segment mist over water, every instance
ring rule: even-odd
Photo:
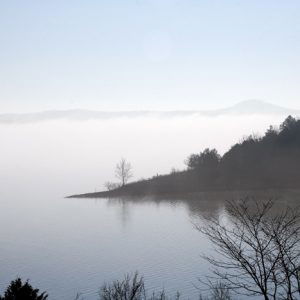
[[[190,117],[162,118],[146,118],[79,121],[51,121],[23,124],[0,125],[0,135],[2,143],[0,162],[2,170],[0,177],[9,193],[31,194],[33,188],[35,193],[54,192],[62,196],[74,193],[86,192],[103,189],[103,182],[108,181],[115,181],[114,175],[114,169],[117,162],[122,156],[132,163],[134,175],[133,180],[150,177],[157,174],[169,173],[172,167],[180,169],[185,168],[184,161],[189,154],[200,152],[206,147],[215,148],[222,154],[244,136],[254,133],[263,134],[270,124],[278,124],[283,121],[284,116],[264,116],[253,115],[249,116]]]
[[[127,272],[140,271],[144,276],[149,289],[165,289],[172,292],[178,290],[185,296],[195,298],[198,292],[194,287],[198,276],[207,272],[209,266],[198,256],[209,248],[208,242],[194,228],[192,223],[204,213],[224,214],[223,195],[217,194],[210,199],[205,195],[198,201],[161,201],[145,200],[129,201],[101,199],[64,199],[66,195],[103,189],[103,183],[108,180],[115,181],[114,168],[120,157],[125,157],[133,166],[134,180],[170,172],[172,167],[185,169],[184,160],[189,154],[200,151],[207,147],[215,148],[222,154],[245,135],[264,132],[272,124],[279,124],[285,117],[253,115],[245,116],[194,117],[117,119],[86,121],[57,121],[0,125],[0,136],[2,143],[0,162],[2,171],[0,177],[0,238],[1,290],[16,276],[28,279],[41,289],[49,291],[50,299],[73,299],[78,291],[87,299],[96,299],[98,289],[104,281],[120,278]]]

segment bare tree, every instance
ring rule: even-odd
[[[137,271],[133,275],[128,275],[130,274],[125,275],[124,279],[120,281],[121,280],[116,280],[109,284],[104,284],[100,291],[100,299],[103,300],[168,300],[170,299],[179,300],[180,295],[177,291],[175,297],[170,298],[165,294],[164,290],[157,293],[153,292],[150,296],[147,295],[144,282],[143,277],[139,276]]]
[[[144,284],[143,277],[139,277],[137,271],[133,276],[126,274],[124,280],[118,281],[120,280],[113,281],[113,283],[108,285],[107,284],[103,285],[100,291],[100,300],[139,300],[145,299],[145,289]]]
[[[122,187],[123,186],[124,186],[133,175],[132,171],[132,167],[130,163],[125,160],[127,159],[121,158],[120,162],[116,165],[115,174],[117,178],[121,180]]]
[[[237,293],[250,296],[262,296],[264,300],[275,299],[289,299],[287,300],[299,299],[300,295],[300,278],[299,274],[300,258],[300,214],[298,209],[293,209],[288,207],[280,210],[280,213],[274,214],[272,211],[274,205],[272,201],[260,203],[256,201],[250,203],[249,201],[233,202],[227,202],[227,211],[230,218],[229,222],[223,222],[220,217],[210,217],[206,218],[206,225],[202,226],[196,228],[206,235],[213,244],[217,253],[218,257],[208,256],[202,256],[213,265],[213,275],[205,282],[212,287],[214,280],[225,282],[228,287]]]
[[[209,292],[210,292],[210,295],[206,297],[205,297],[200,294],[199,300],[229,300],[233,299],[231,297],[229,288],[223,283],[222,282],[218,282],[214,284],[211,284]]]

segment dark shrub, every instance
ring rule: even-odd
[[[48,298],[48,295],[44,292],[39,295],[39,291],[38,289],[34,289],[28,282],[22,283],[22,279],[18,278],[16,280],[12,281],[6,290],[3,297],[0,296],[0,300],[44,300]]]

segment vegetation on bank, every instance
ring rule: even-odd
[[[75,197],[107,197],[157,195],[170,195],[194,193],[203,191],[216,190],[231,190],[254,189],[277,188],[298,188],[300,180],[300,120],[294,118],[289,115],[278,128],[271,126],[263,136],[250,135],[234,145],[222,156],[218,153],[216,149],[207,149],[197,154],[191,154],[186,160],[187,169],[182,171],[173,170],[170,174],[164,175],[158,175],[148,179],[122,185],[104,192],[75,195]]]
[[[179,292],[175,292],[175,294],[171,296],[167,294],[164,290],[157,292],[147,293],[143,277],[136,272],[134,275],[127,274],[122,280],[116,280],[108,284],[104,284],[100,289],[97,299],[102,300],[178,300],[182,298]],[[11,282],[5,293],[4,298],[0,296],[0,300],[44,300],[48,299],[48,295],[44,293],[38,295],[39,290],[32,287],[27,280],[24,284],[21,279],[19,278]],[[212,287],[208,296],[204,297],[200,294],[199,296],[199,300],[231,300],[230,292],[228,288],[221,283],[218,283]],[[74,300],[84,300],[84,298],[78,293]]]

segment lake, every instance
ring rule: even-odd
[[[185,200],[127,199],[66,199],[51,193],[46,196],[39,194],[26,199],[17,197],[18,192],[12,192],[11,196],[6,195],[0,203],[0,235],[1,239],[0,254],[1,271],[0,275],[1,289],[17,276],[30,280],[33,285],[48,291],[51,299],[74,299],[77,292],[81,293],[84,299],[97,299],[99,289],[103,282],[122,278],[125,273],[138,271],[145,279],[148,291],[164,289],[172,295],[178,290],[184,298],[196,299],[199,292],[195,286],[199,286],[198,278],[208,273],[209,266],[199,255],[212,251],[209,242],[195,229],[194,224],[201,224],[202,216],[208,214],[224,214],[224,200],[242,197],[252,192],[218,193],[201,194],[194,199]],[[261,192],[260,199],[276,196],[284,201],[295,199],[300,195],[299,191],[279,192]]]

